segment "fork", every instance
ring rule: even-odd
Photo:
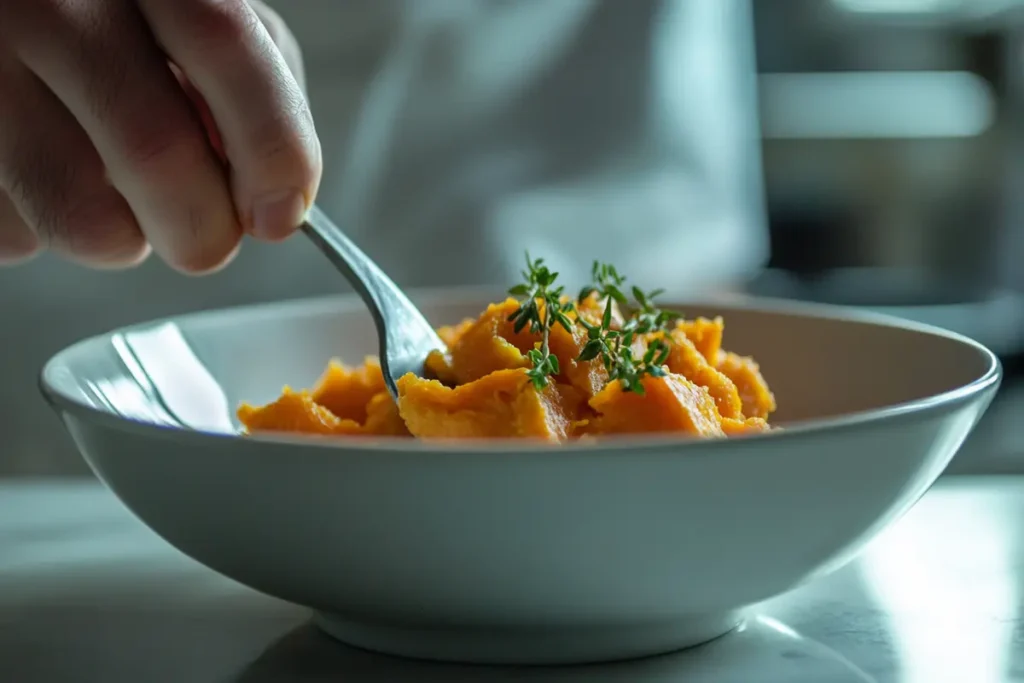
[[[367,306],[373,318],[378,335],[380,360],[385,382],[390,393],[397,400],[398,395],[397,380],[405,374],[412,373],[422,377],[426,359],[430,351],[444,349],[444,344],[430,324],[419,310],[390,278],[330,220],[318,206],[313,204],[300,228],[351,284]]]

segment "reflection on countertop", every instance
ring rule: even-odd
[[[719,683],[822,683],[865,683],[875,680],[835,652],[801,635],[774,619],[764,616],[756,616],[747,620],[737,631],[701,647],[670,655],[629,662],[589,666],[524,668],[510,667],[488,667],[411,661],[365,652],[332,641],[312,625],[303,625],[276,641],[244,669],[232,683],[282,683],[286,681],[316,683],[342,680],[349,683],[508,683],[528,677],[536,683],[678,683],[685,680]]]

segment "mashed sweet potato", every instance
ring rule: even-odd
[[[651,345],[666,349],[660,375],[641,375],[639,390],[625,391],[619,379],[610,379],[608,368],[599,359],[582,360],[589,332],[578,318],[597,326],[607,308],[612,327],[625,324],[619,307],[592,295],[571,307],[572,331],[559,326],[549,328],[549,351],[557,360],[558,372],[540,389],[530,378],[530,351],[541,347],[541,337],[527,326],[517,331],[512,320],[521,303],[513,298],[489,305],[478,317],[438,330],[448,349],[432,353],[426,364],[426,379],[410,374],[399,379],[397,402],[388,394],[378,360],[369,357],[357,368],[331,361],[319,382],[311,390],[295,391],[286,387],[278,400],[259,408],[243,403],[237,415],[248,432],[295,432],[346,437],[371,436],[443,438],[530,438],[556,442],[615,434],[676,433],[700,437],[728,437],[770,430],[767,419],[776,408],[775,399],[755,361],[722,349],[724,322],[721,318],[682,320],[631,340],[631,356],[640,359]]]

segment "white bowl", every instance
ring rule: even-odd
[[[847,563],[880,530],[908,510],[940,474],[985,410],[1000,384],[1000,366],[992,352],[964,337],[918,324],[836,308],[747,300],[682,305],[687,314],[724,314],[727,349],[756,356],[777,397],[783,431],[749,438],[704,441],[675,438],[626,438],[556,447],[537,447],[509,442],[457,446],[393,439],[362,441],[237,436],[234,408],[239,401],[269,402],[285,384],[309,386],[332,355],[354,363],[377,349],[373,326],[359,301],[351,297],[293,302],[202,313],[138,326],[79,342],[55,356],[43,369],[41,386],[96,473],[136,515],[177,548],[211,568],[260,591],[313,608],[323,629],[345,642],[372,650],[424,658],[492,663],[565,663],[620,659],[671,651],[715,638],[734,627],[743,609]],[[416,296],[430,319],[445,324],[479,312],[491,297],[457,291]]]

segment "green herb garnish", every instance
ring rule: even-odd
[[[595,293],[606,303],[600,320],[596,325],[578,314],[575,321],[567,316],[575,306],[561,302],[563,287],[554,285],[559,274],[546,268],[542,259],[532,260],[527,252],[527,270],[522,273],[525,282],[510,289],[508,293],[522,299],[520,306],[509,318],[517,333],[528,326],[531,332],[542,336],[539,348],[532,349],[527,355],[532,365],[527,373],[537,390],[547,387],[549,377],[560,373],[558,358],[550,353],[549,341],[550,331],[556,323],[571,333],[576,323],[586,329],[587,339],[577,361],[590,361],[599,359],[608,373],[610,381],[619,381],[623,389],[641,395],[645,393],[642,381],[644,376],[665,377],[664,365],[671,351],[670,345],[662,338],[651,340],[641,358],[634,358],[633,345],[638,336],[669,329],[681,316],[677,313],[660,310],[653,301],[663,290],[646,292],[635,286],[630,288],[634,305],[624,292],[626,280],[613,265],[595,261],[592,268],[593,282],[580,290],[577,300],[580,304]],[[630,317],[619,328],[613,328],[615,303],[633,309]]]
[[[558,324],[571,334],[574,322],[566,315],[573,310],[572,304],[562,304],[563,287],[554,285],[559,275],[545,266],[543,259],[532,260],[527,252],[526,256],[527,268],[522,274],[525,282],[510,289],[509,294],[523,299],[514,313],[508,317],[517,333],[529,326],[531,333],[541,335],[540,346],[526,353],[532,367],[526,372],[537,390],[543,390],[548,384],[548,377],[560,373],[558,358],[551,353],[549,344],[550,332],[554,325]]]
[[[627,279],[618,273],[614,266],[594,261],[592,269],[593,283],[583,288],[578,296],[581,302],[596,293],[605,300],[605,308],[600,323],[595,325],[580,317],[578,321],[587,331],[588,340],[581,352],[578,360],[587,361],[600,358],[612,381],[618,380],[624,390],[644,395],[642,380],[645,375],[661,377],[666,374],[663,367],[670,353],[670,346],[662,339],[655,339],[650,342],[642,358],[634,359],[632,346],[638,335],[667,330],[680,316],[675,313],[660,310],[653,301],[663,290],[645,292],[635,285],[630,289],[635,303],[632,314],[619,329],[612,329],[613,301],[625,307],[629,302],[623,291]]]
[[[638,332],[642,334],[661,330],[668,331],[682,317],[679,313],[662,310],[654,305],[654,299],[665,291],[659,288],[645,293],[639,287],[633,286],[632,291],[636,304],[634,315],[638,328]]]
[[[627,279],[620,275],[613,265],[594,261],[592,268],[592,283],[582,288],[578,296],[578,302],[581,303],[595,293],[602,299],[613,300],[622,306],[626,306],[629,301],[621,289]]]
[[[670,347],[661,339],[655,339],[650,342],[642,358],[634,359],[632,346],[638,334],[643,334],[636,319],[631,317],[620,329],[611,329],[612,298],[608,298],[601,321],[597,325],[590,323],[581,317],[578,322],[587,330],[588,340],[581,352],[579,360],[588,361],[600,358],[609,376],[610,381],[618,380],[624,390],[643,395],[645,391],[642,382],[643,376],[661,377],[666,375],[663,367],[670,353]]]

